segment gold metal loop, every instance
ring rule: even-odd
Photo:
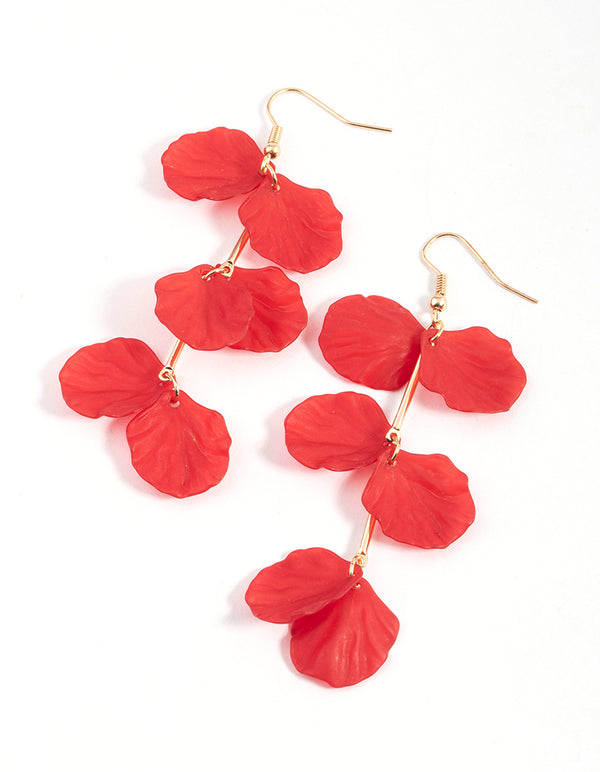
[[[280,147],[279,142],[282,130],[282,126],[278,124],[273,115],[271,109],[274,100],[285,93],[296,93],[300,94],[324,110],[338,120],[347,125],[376,131],[391,132],[391,128],[382,127],[353,121],[347,119],[317,98],[303,89],[292,87],[288,87],[279,90],[272,94],[267,103],[266,110],[268,116],[273,126],[265,152],[269,153],[273,158],[278,156],[280,152]]]
[[[247,230],[244,229],[228,258],[224,262],[219,264],[205,274],[203,274],[201,278],[206,281],[215,274],[220,274],[227,278],[231,277],[235,268],[236,261],[249,240],[250,236]]]
[[[260,168],[260,172],[262,175],[266,175],[268,168],[271,164],[272,160],[272,155],[267,152],[263,157]]]
[[[472,245],[463,237],[457,233],[449,232],[444,232],[436,235],[429,240],[423,247],[421,251],[421,257],[423,261],[436,275],[436,294],[444,295],[446,291],[446,276],[435,266],[430,261],[427,257],[427,250],[438,240],[445,237],[451,237],[457,240],[470,252],[486,271],[491,278],[498,284],[509,291],[533,303],[538,303],[538,300],[515,288],[502,281]],[[438,286],[443,287],[443,292],[437,293]]]
[[[430,345],[434,346],[436,341],[440,338],[444,330],[445,326],[444,322],[439,318],[433,320],[431,327],[436,328],[437,330],[436,334],[431,337],[429,341]]]
[[[274,166],[272,162],[273,156],[271,152],[266,152],[261,163],[260,170],[260,174],[264,176],[268,173],[271,175],[272,186],[274,189],[278,189],[278,184],[276,171]]]
[[[387,464],[391,466],[395,465],[396,459],[400,451],[400,441],[391,441],[394,446],[393,451],[391,455],[387,460]]]
[[[368,555],[365,553],[358,553],[353,556],[350,562],[350,568],[349,570],[350,576],[354,576],[354,566],[357,565],[361,567],[361,568],[365,568],[368,562]]]
[[[228,261],[224,261],[223,263],[219,264],[212,269],[206,273],[201,276],[202,280],[207,280],[211,277],[216,274],[221,274],[226,278],[230,278],[233,273],[234,265]]]
[[[173,373],[173,369],[170,365],[166,365],[160,370],[158,377],[160,381],[166,382],[171,381]]]
[[[158,376],[161,381],[168,382],[172,384],[175,398],[179,396],[179,389],[177,380],[175,376],[174,369],[169,365],[164,366]]]

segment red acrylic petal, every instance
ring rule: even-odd
[[[395,390],[404,385],[409,378],[420,353],[420,338],[423,328],[413,315],[393,300],[378,296],[351,295],[334,302],[327,311],[318,343],[326,360],[341,376],[375,389]]]
[[[68,406],[82,415],[93,418],[101,416],[118,417],[127,416],[153,403],[160,395],[164,385],[158,377],[163,366],[152,350],[140,340],[127,338],[116,338],[105,342],[83,347],[69,358],[59,373],[63,397]]]
[[[399,631],[399,623],[397,618],[375,593],[369,583],[363,578],[357,585],[338,600],[331,603],[318,612],[295,620],[292,625],[290,651],[293,664],[301,673],[324,681],[335,687],[349,686],[370,677],[383,665]]]
[[[238,217],[249,232],[251,247],[262,256],[290,270],[306,273],[322,268],[338,256],[342,248],[341,227],[342,215],[335,207],[329,194],[323,190],[307,188],[294,183],[278,174],[278,190],[272,187],[271,177],[267,176],[260,187],[241,204]]]
[[[362,576],[362,570],[356,564],[352,577],[349,572],[350,563],[329,550],[320,547],[293,551],[283,560],[260,571],[250,584],[245,596],[246,601],[255,616],[265,621],[276,623],[288,623],[301,616],[315,613],[332,601],[342,597]]]
[[[474,520],[475,508],[469,490],[467,476],[453,465],[449,458],[443,455],[419,455],[400,451],[394,463],[387,463],[392,451],[388,449],[380,458],[362,496],[362,503],[369,513],[378,520],[384,533],[397,541],[423,548],[444,548],[461,536]]]
[[[163,170],[166,183],[174,192],[186,199],[194,201],[205,198],[219,201],[250,192],[263,180],[259,172],[263,154],[252,138],[242,131],[220,127],[207,131],[184,135],[170,145],[162,157]]]
[[[496,336],[484,327],[472,327],[464,330],[444,332],[432,346],[429,339],[437,332],[433,328],[423,332],[421,346],[422,358],[419,376],[420,382],[429,390],[441,394],[449,408],[466,412],[494,413],[507,411],[520,395],[526,383],[526,373],[514,356],[509,342]]]
[[[295,407],[285,419],[285,439],[288,450],[293,457],[305,466],[314,469],[323,467],[335,471],[346,471],[369,465],[376,461],[386,444],[385,437],[390,425],[379,405],[370,397],[352,392],[344,392],[339,394],[329,394],[310,397]]]
[[[259,352],[278,352],[292,343],[307,325],[307,312],[302,300],[299,286],[291,280],[279,269],[274,266],[256,270],[237,267],[230,281],[245,288],[250,294],[253,303],[254,313],[244,337],[229,347]]]
[[[213,269],[211,265],[200,265],[186,272],[170,274],[158,280],[155,286],[157,298],[155,312],[160,321],[177,337],[193,348],[204,350],[216,350],[237,342],[247,333],[249,323],[254,314],[254,308],[251,296],[241,283],[236,283],[218,273],[205,280],[201,277]]]
[[[201,493],[219,483],[227,471],[231,441],[224,419],[219,412],[200,406],[182,391],[175,400],[172,391],[165,391],[159,400],[133,418],[129,423],[126,430],[133,466],[141,477],[161,492],[180,498],[184,498]]]

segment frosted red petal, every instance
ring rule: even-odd
[[[290,653],[293,664],[302,673],[326,682],[334,687],[345,687],[359,682],[373,675],[384,663],[399,631],[399,623],[397,618],[375,593],[369,583],[363,577],[358,584],[339,599],[326,606],[317,613],[301,617],[293,622],[291,629]]]
[[[307,312],[302,300],[298,284],[289,279],[281,270],[275,267],[267,267],[260,270],[238,268],[234,271],[231,282],[242,287],[248,291],[251,297],[254,313],[244,336],[230,347],[258,352],[277,352],[289,345],[297,338],[307,324]]]
[[[239,218],[250,234],[250,242],[253,249],[264,257],[290,270],[306,273],[322,268],[338,256],[342,248],[341,225],[342,215],[335,207],[330,195],[323,190],[307,188],[293,183],[282,175],[278,175],[278,190],[273,189],[270,176],[266,176],[260,187],[243,202],[239,210]]]
[[[201,493],[219,483],[227,471],[231,441],[224,419],[218,412],[199,405],[183,392],[179,393],[176,403],[172,391],[165,391],[159,400],[136,416],[129,423],[126,430],[133,466],[143,479],[158,490],[174,497],[183,498]]]
[[[293,551],[283,560],[260,571],[250,584],[246,593],[245,599],[253,614],[262,620],[275,623],[288,623],[301,616],[314,613],[329,603],[345,594],[362,576],[362,571],[359,566],[355,566],[353,577],[349,573],[350,563],[329,550],[320,547]]]
[[[117,417],[127,416],[149,405],[159,397],[164,385],[158,378],[162,365],[152,350],[140,340],[127,338],[117,338],[81,348],[66,361],[59,374],[63,398],[69,407],[82,415],[93,418],[102,416]]]
[[[369,465],[375,462],[386,444],[385,437],[390,425],[379,405],[370,397],[352,392],[344,392],[339,394],[329,394],[310,397],[298,405],[289,413],[284,422],[286,447],[293,457],[307,467],[314,469],[323,467],[335,471],[345,471]]]
[[[384,533],[397,541],[423,548],[444,548],[460,537],[474,520],[475,507],[469,491],[467,476],[453,465],[449,458],[443,455],[419,455],[400,451],[393,465],[387,463],[392,451],[387,450],[380,458],[364,490],[362,502],[367,511],[378,520]]]
[[[259,172],[263,154],[252,138],[242,131],[220,127],[209,131],[187,134],[172,143],[162,156],[163,171],[166,184],[176,193],[186,199],[194,201],[200,199],[223,200],[249,192],[259,185],[263,178]]]
[[[508,411],[521,393],[527,381],[524,369],[514,356],[509,342],[496,336],[488,328],[472,327],[464,330],[444,332],[432,346],[429,339],[437,332],[433,329],[423,332],[421,343],[422,358],[419,376],[420,382],[429,390],[441,394],[449,408],[466,412],[493,413]]]
[[[157,300],[155,312],[159,320],[177,337],[193,348],[204,350],[216,350],[237,342],[246,334],[254,312],[253,302],[249,293],[241,283],[236,283],[220,274],[213,274],[207,281],[201,278],[214,268],[209,265],[199,265],[186,272],[170,274],[158,280],[155,286]]]
[[[420,338],[423,328],[411,313],[393,300],[378,296],[351,295],[334,302],[327,311],[318,342],[325,359],[340,375],[354,382],[378,389],[395,390],[404,385],[409,378],[420,353]]]

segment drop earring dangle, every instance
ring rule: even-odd
[[[288,452],[305,467],[343,471],[374,466],[361,498],[368,515],[358,549],[349,561],[322,547],[293,551],[283,560],[260,571],[247,588],[246,601],[254,615],[265,621],[290,624],[290,649],[292,662],[299,672],[338,687],[353,685],[373,675],[384,663],[400,629],[397,617],[377,596],[363,575],[373,531],[378,522],[384,535],[396,541],[422,548],[446,548],[463,534],[474,520],[475,508],[466,477],[444,454],[414,454],[400,448],[403,421],[419,384],[441,395],[449,408],[466,412],[494,413],[509,410],[527,383],[525,372],[514,356],[510,344],[481,326],[447,332],[442,316],[447,304],[447,277],[428,260],[428,249],[442,237],[458,239],[498,284],[535,304],[537,300],[502,282],[472,245],[457,233],[440,233],[428,241],[420,252],[423,260],[436,274],[436,291],[430,302],[431,321],[427,328],[395,301],[384,297],[355,295],[333,302],[325,317],[318,343],[327,362],[343,377],[376,389],[395,390],[405,386],[397,412],[390,423],[376,401],[367,395],[351,392],[313,396],[294,407],[285,420],[285,439]]]
[[[126,432],[133,467],[142,478],[160,492],[182,499],[203,492],[219,483],[228,469],[231,440],[223,417],[217,411],[201,406],[180,389],[174,369],[186,345],[197,350],[240,349],[257,352],[278,352],[291,344],[306,326],[307,316],[298,285],[277,266],[254,269],[239,268],[236,262],[248,244],[261,256],[287,270],[306,273],[322,268],[339,256],[342,248],[341,215],[327,192],[298,185],[277,172],[273,160],[279,156],[282,128],[275,120],[271,110],[274,99],[287,92],[299,93],[347,125],[388,132],[392,129],[349,121],[303,89],[285,88],[272,94],[265,109],[273,127],[264,151],[243,131],[221,127],[184,135],[169,146],[161,158],[166,185],[181,197],[194,201],[205,199],[216,201],[244,197],[237,212],[244,228],[227,260],[217,265],[202,264],[184,272],[171,274],[156,281],[156,316],[177,338],[164,365],[144,341],[121,337],[81,348],[66,361],[59,375],[63,397],[68,406],[85,417],[131,417]]]

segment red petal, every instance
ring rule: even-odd
[[[368,582],[363,578],[360,583],[338,600],[331,603],[317,613],[299,618],[292,624],[290,649],[292,662],[301,673],[325,681],[336,688],[356,684],[372,675],[383,665],[400,629],[398,619],[377,596]]]
[[[425,330],[421,338],[422,359],[419,377],[421,383],[429,390],[441,394],[449,408],[466,412],[494,413],[507,411],[520,395],[526,383],[526,373],[514,356],[509,342],[496,336],[484,327],[472,327],[464,330],[444,332],[433,346],[429,342],[436,329]]]
[[[148,406],[159,397],[164,385],[158,378],[162,365],[152,350],[139,339],[117,338],[105,342],[83,347],[69,358],[59,373],[63,397],[68,406],[82,415],[93,418],[101,416],[120,417],[128,415]]]
[[[247,333],[249,323],[254,314],[254,309],[251,296],[241,283],[235,283],[221,274],[213,274],[207,281],[201,277],[213,269],[211,265],[200,265],[186,272],[170,274],[156,281],[155,289],[157,300],[155,312],[160,321],[180,339],[193,348],[205,350],[216,350],[237,342]]]
[[[307,312],[304,306],[298,285],[287,277],[281,270],[275,267],[268,267],[259,270],[236,268],[232,277],[232,282],[245,288],[251,295],[254,313],[244,337],[230,347],[260,352],[278,352],[292,343],[307,325]]]
[[[376,461],[386,443],[384,438],[390,426],[380,406],[370,397],[352,392],[310,397],[298,405],[289,413],[284,422],[286,446],[291,455],[302,464],[312,469],[325,468],[335,471],[345,471],[369,465]]]
[[[393,465],[387,462],[392,450],[387,450],[380,458],[362,496],[362,503],[369,513],[378,520],[384,533],[397,541],[424,548],[444,548],[461,536],[474,520],[475,508],[468,487],[468,478],[444,455],[419,455],[400,451]]]
[[[288,623],[303,615],[312,614],[343,595],[362,577],[362,571],[359,566],[355,566],[353,576],[349,572],[350,563],[329,550],[321,548],[311,548],[292,552],[283,560],[260,571],[249,585],[245,598],[253,614],[262,620],[275,623]]]
[[[249,192],[259,185],[262,179],[259,171],[263,155],[253,139],[243,132],[238,130],[221,127],[207,131],[184,135],[172,143],[164,153],[162,159],[164,178],[168,186],[176,193],[186,199],[194,201],[200,199],[223,200]]]
[[[375,389],[395,390],[400,388],[409,378],[420,353],[420,338],[423,328],[413,315],[393,300],[378,296],[353,295],[341,299],[332,304],[326,314],[318,343],[326,360],[341,376]]]
[[[282,175],[278,175],[278,190],[272,187],[271,177],[267,176],[260,187],[241,204],[239,211],[240,220],[249,232],[251,246],[259,254],[285,268],[303,273],[307,273],[322,268],[338,256],[342,248],[341,227],[342,215],[335,207],[329,194],[323,190],[306,188],[293,183]]]
[[[227,471],[231,441],[223,418],[220,413],[197,404],[185,392],[180,392],[176,402],[172,392],[168,391],[153,405],[140,413],[129,422],[126,431],[131,453],[133,466],[141,477],[161,492],[180,498],[199,494],[219,483]]]

